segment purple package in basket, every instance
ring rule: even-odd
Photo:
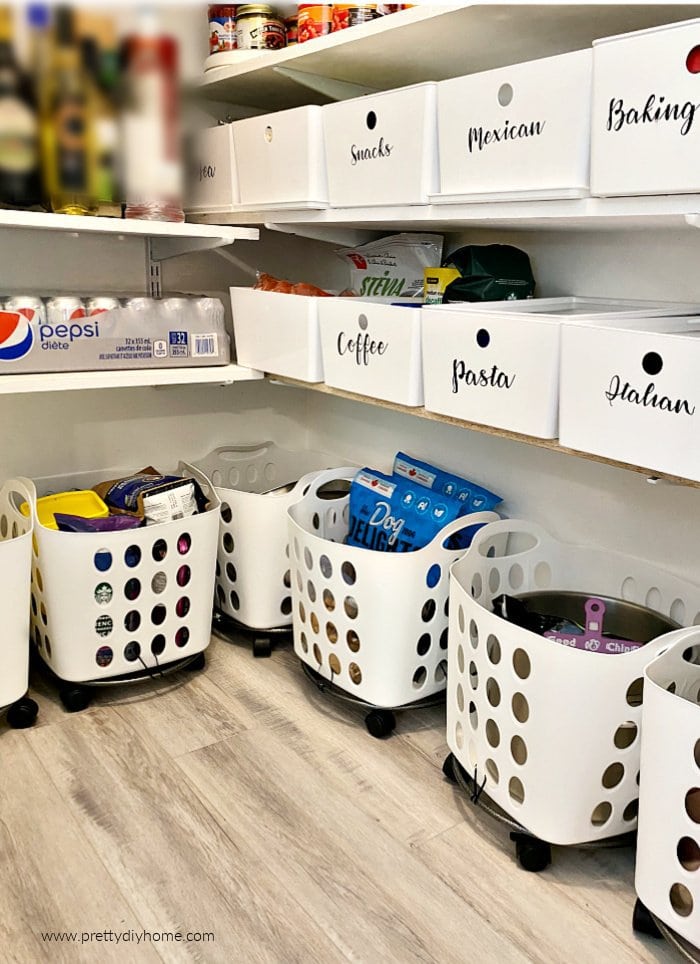
[[[591,652],[616,655],[635,651],[642,647],[644,643],[605,637],[603,633],[603,624],[606,608],[605,603],[600,599],[593,597],[587,600],[585,604],[586,621],[584,634],[575,634],[563,633],[550,630],[543,633],[544,637],[566,646]]]
[[[55,518],[59,531],[77,533],[122,531],[137,528],[143,526],[143,520],[132,516],[112,516],[101,518],[86,518],[67,514],[55,513]]]

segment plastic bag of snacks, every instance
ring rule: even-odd
[[[442,235],[402,233],[353,248],[339,250],[335,253],[347,264],[350,270],[350,288],[354,294],[364,297],[384,298],[393,301],[422,303],[424,291],[424,268],[441,263],[443,242]]]

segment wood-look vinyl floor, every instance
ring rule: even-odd
[[[632,850],[555,851],[552,868],[540,875],[526,874],[516,864],[506,830],[475,811],[440,774],[445,753],[443,708],[400,715],[397,733],[387,741],[375,741],[365,731],[360,713],[317,692],[304,678],[291,650],[277,650],[270,660],[254,660],[249,647],[214,638],[203,674],[181,674],[157,686],[101,690],[88,711],[66,715],[51,687],[40,678],[33,681],[41,717],[33,730],[12,731],[0,723],[0,960],[4,962],[235,962],[239,964],[310,962],[502,964],[517,962],[616,964],[678,960],[664,943],[638,939],[632,932],[633,856]],[[215,941],[50,943],[41,938],[45,932],[143,932],[214,932]]]

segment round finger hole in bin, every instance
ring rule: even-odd
[[[414,688],[418,689],[422,688],[425,684],[427,679],[427,671],[425,667],[421,666],[416,669],[413,675],[412,683]]]
[[[463,607],[460,605],[457,612],[458,624],[460,633],[464,633],[465,629],[465,619]]]
[[[700,767],[700,739],[696,741],[694,748],[694,759],[697,766]]]
[[[313,583],[310,579],[307,583],[307,594],[311,602],[311,603],[315,603],[317,598],[316,590]]]
[[[437,607],[434,599],[428,599],[424,604],[421,611],[421,615],[422,621],[426,623],[431,621],[435,615]]]
[[[619,785],[624,776],[624,768],[622,764],[618,762],[616,762],[609,765],[604,772],[602,778],[602,784],[604,788],[611,789]]]
[[[470,724],[475,731],[478,727],[478,713],[476,705],[473,701],[470,701],[469,706],[469,714]]]
[[[338,631],[335,625],[331,622],[327,622],[325,628],[327,637],[330,643],[336,644],[338,640]]]
[[[283,584],[285,588],[290,589],[291,587],[291,571],[287,570],[284,574],[283,579]]]
[[[465,670],[465,660],[464,651],[460,643],[457,648],[457,660],[459,671],[462,675]]]
[[[638,815],[639,805],[638,797],[629,802],[624,809],[623,814],[623,821],[630,822],[636,819]]]
[[[220,511],[222,520],[227,524],[231,523],[232,519],[232,512],[229,504],[223,502]]]
[[[320,626],[318,618],[315,613],[312,612],[310,615],[310,623],[312,631],[316,634],[318,634],[320,630]]]
[[[162,634],[157,634],[152,640],[150,648],[153,655],[157,657],[161,655],[164,651],[166,646],[166,637]]]
[[[234,552],[234,540],[231,534],[227,532],[224,534],[223,541],[223,546],[226,553],[231,554]]]
[[[229,595],[230,603],[233,609],[237,611],[240,607],[240,600],[238,595],[236,591],[232,590]]]
[[[187,616],[191,608],[191,602],[188,596],[183,596],[177,600],[176,607],[176,614],[179,618],[183,618]]]
[[[307,569],[311,570],[313,566],[313,558],[307,546],[304,550],[304,558],[305,564]]]
[[[159,539],[153,544],[152,551],[152,556],[155,562],[160,562],[166,558],[168,550],[167,544],[164,539]]]
[[[496,722],[492,719],[488,719],[486,725],[486,737],[488,742],[493,748],[497,748],[500,743],[500,731]]]
[[[339,660],[336,654],[332,653],[329,657],[329,666],[333,674],[338,675],[341,673],[341,665]]]
[[[114,626],[112,617],[107,615],[102,615],[96,620],[95,627],[95,631],[99,636],[104,637],[110,635],[113,630]]]
[[[128,633],[133,633],[137,631],[141,623],[141,617],[140,612],[136,610],[128,611],[124,618],[124,627]]]
[[[183,626],[178,629],[175,635],[175,643],[177,647],[182,648],[188,643],[190,637],[190,633],[187,627]]]
[[[96,602],[100,605],[108,605],[111,601],[113,597],[113,590],[111,585],[107,583],[99,583],[95,589],[94,596]]]
[[[447,661],[443,659],[439,661],[439,662],[435,669],[434,676],[434,680],[436,684],[441,684],[446,681],[448,666]]]
[[[109,666],[113,660],[113,650],[107,646],[102,646],[97,650],[96,657],[96,664],[102,668]]]
[[[301,632],[300,637],[300,641],[302,650],[306,655],[308,652],[308,641],[305,633]]]
[[[513,802],[517,804],[523,804],[525,797],[525,793],[522,781],[517,777],[511,777],[508,788],[510,797]]]
[[[233,582],[237,582],[237,571],[235,567],[232,563],[228,562],[226,565],[226,574],[229,581]]]
[[[191,568],[187,565],[183,565],[177,570],[176,580],[179,587],[183,588],[188,585],[191,580]]]
[[[280,607],[281,613],[285,616],[291,615],[292,611],[292,599],[289,595],[282,600]]]
[[[314,644],[313,649],[314,657],[319,667],[322,663],[322,655],[318,644]]]
[[[441,568],[436,562],[428,571],[426,578],[426,584],[428,589],[434,589],[440,581],[441,575]]]
[[[155,625],[161,625],[165,620],[167,616],[167,611],[165,606],[161,604],[154,606],[151,612],[151,622]]]
[[[462,750],[464,743],[464,732],[462,724],[458,721],[455,728],[455,736],[457,747]]]
[[[528,655],[523,649],[519,648],[515,650],[513,657],[513,667],[516,674],[520,679],[525,680],[530,676],[531,668],[530,660]]]
[[[498,768],[494,760],[490,758],[488,758],[485,763],[486,772],[488,776],[494,784],[498,784],[500,776]]]
[[[111,568],[113,560],[111,552],[106,549],[100,549],[95,553],[94,560],[95,569],[100,572],[106,572]]]
[[[327,579],[332,578],[333,569],[332,565],[329,559],[326,555],[322,555],[319,560],[319,567],[323,576]]]
[[[140,644],[136,641],[131,641],[125,646],[123,651],[124,659],[128,662],[135,662],[139,657],[141,653],[141,649]]]
[[[598,827],[605,825],[612,815],[612,805],[607,801],[603,801],[595,807],[591,815],[591,825]]]
[[[479,634],[477,625],[474,620],[470,620],[469,627],[469,636],[472,647],[476,649],[478,645],[479,638]]]
[[[52,654],[52,650],[50,640],[47,634],[44,638],[44,644],[49,658],[51,658]]]
[[[478,676],[478,669],[474,661],[470,661],[469,668],[469,682],[472,689],[475,690],[478,688],[479,677]]]
[[[352,652],[357,653],[360,648],[360,639],[357,633],[353,630],[349,630],[346,635],[346,640],[348,647]]]
[[[328,589],[325,589],[323,593],[323,602],[325,607],[329,612],[333,612],[336,606],[335,599],[332,592]]]
[[[344,601],[344,610],[349,619],[353,619],[357,618],[358,614],[358,606],[356,601],[352,596],[347,596]]]
[[[685,797],[685,809],[687,814],[692,821],[696,823],[700,823],[700,788],[695,787],[688,791]]]
[[[677,854],[678,860],[682,867],[687,870],[692,872],[697,871],[700,867],[700,847],[694,839],[688,836],[684,836],[679,842],[677,848]]]
[[[512,738],[510,747],[512,756],[515,763],[521,766],[525,764],[527,760],[527,747],[525,742],[518,734]]]
[[[516,720],[521,723],[525,723],[528,721],[530,712],[528,702],[523,693],[516,692],[512,699],[511,706],[513,714]]]
[[[341,567],[341,574],[344,581],[347,585],[354,585],[356,581],[356,570],[352,563],[345,561]]]
[[[167,573],[160,571],[154,574],[151,581],[151,589],[154,594],[162,594],[167,587]]]
[[[440,636],[439,643],[440,649],[444,650],[448,650],[449,632],[448,626],[442,632]]]
[[[305,608],[301,600],[298,605],[299,616],[301,621],[305,623],[306,617],[306,613]]]
[[[361,684],[362,680],[362,673],[360,668],[355,662],[351,662],[348,667],[348,672],[351,680],[353,684],[357,685]]]
[[[692,895],[688,888],[682,883],[674,883],[670,889],[669,894],[670,903],[674,911],[681,917],[687,917],[692,913],[694,905]]]
[[[461,684],[458,684],[456,692],[457,702],[460,713],[464,713],[464,691]]]
[[[522,567],[518,564],[515,564],[510,567],[508,578],[512,589],[518,590],[522,587],[524,580],[524,575]]]
[[[41,593],[44,591],[43,578],[41,572],[38,567],[36,570],[36,579],[37,585]]]
[[[492,707],[496,707],[501,703],[501,691],[498,682],[493,678],[488,678],[486,685],[486,693],[488,701]]]
[[[501,645],[496,635],[490,634],[487,639],[486,647],[488,659],[496,666],[501,661]]]
[[[634,680],[629,686],[626,693],[626,701],[631,706],[640,706],[643,702],[643,689],[644,681],[641,677]]]
[[[129,568],[135,568],[140,564],[142,556],[141,550],[138,545],[133,545],[126,548],[124,559],[125,565]]]
[[[621,749],[626,749],[634,743],[638,734],[638,727],[633,721],[627,721],[618,727],[614,735],[613,741],[616,748]]]
[[[431,637],[429,633],[424,633],[418,640],[417,648],[417,652],[419,656],[425,656],[430,649],[431,645]]]
[[[141,582],[136,578],[131,578],[126,583],[124,589],[124,594],[128,601],[135,601],[139,596],[141,592]]]
[[[190,533],[184,533],[178,538],[177,547],[178,553],[181,555],[186,555],[190,550],[192,543],[192,539]],[[231,550],[226,551],[233,551],[233,539],[231,539]]]

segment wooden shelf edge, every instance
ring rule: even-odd
[[[662,472],[651,468],[632,464],[562,446],[557,439],[544,439],[493,427],[431,412],[422,407],[411,407],[330,387],[323,383],[310,383],[282,376],[269,374],[265,377],[271,382],[344,399],[443,424],[451,425],[466,430],[521,443],[526,445],[636,473],[651,479],[691,488],[700,488],[700,482]]]

